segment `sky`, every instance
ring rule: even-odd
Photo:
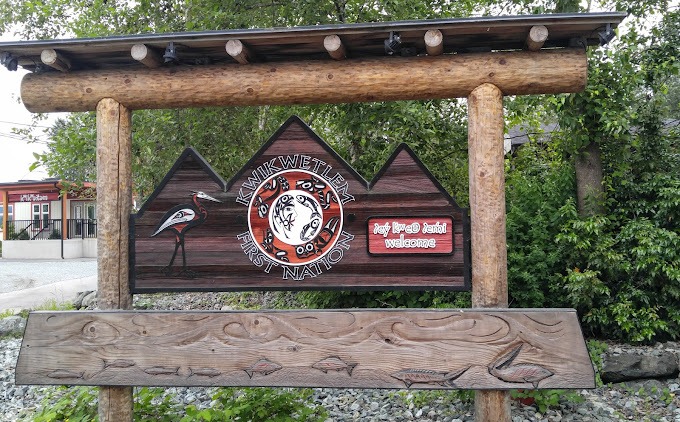
[[[45,149],[45,145],[39,143],[29,144],[24,137],[12,133],[12,128],[26,128],[31,122],[31,115],[22,104],[18,103],[21,79],[26,72],[20,68],[16,71],[11,72],[4,67],[0,65],[0,182],[11,182],[23,179],[41,179],[48,176],[44,170],[40,171],[29,172],[29,167],[35,160],[33,153],[42,153]],[[43,141],[48,138],[42,133],[42,127],[33,133],[40,136]],[[42,121],[40,126],[49,126],[49,122]],[[4,37],[0,39],[5,41]]]

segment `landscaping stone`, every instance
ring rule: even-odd
[[[602,381],[606,383],[613,382],[613,383],[631,380],[657,378],[672,378],[678,375],[678,362],[675,354],[670,352],[664,352],[654,355],[644,355],[633,353],[622,353],[618,355],[610,355],[606,357],[603,369],[601,375]]]
[[[11,335],[23,335],[24,330],[26,325],[26,319],[15,315],[16,316],[11,316],[0,319],[0,337]]]

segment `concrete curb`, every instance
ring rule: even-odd
[[[53,299],[60,303],[74,300],[79,291],[92,290],[96,290],[97,286],[97,275],[76,279],[66,280],[32,288],[5,293],[0,294],[0,313],[10,309],[17,312],[23,309],[32,309],[41,305],[47,301]]]

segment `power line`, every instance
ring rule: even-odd
[[[0,123],[7,124],[17,125],[22,126],[36,127],[37,128],[51,129],[53,127],[49,126],[35,125],[31,124],[15,122],[7,121],[1,121],[0,119]]]

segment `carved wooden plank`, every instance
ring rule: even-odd
[[[449,309],[445,310],[361,310],[229,312],[194,311],[190,312],[143,311],[35,312],[30,314],[16,369],[16,384],[238,386],[314,386],[352,388],[463,388],[486,389],[539,388],[594,388],[594,374],[574,309],[520,310]]]

